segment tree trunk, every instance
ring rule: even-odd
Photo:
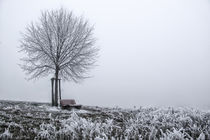
[[[59,85],[58,80],[58,75],[59,71],[60,70],[56,69],[55,76],[55,106],[58,106],[58,83]]]

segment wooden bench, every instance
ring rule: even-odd
[[[73,109],[71,108],[81,109],[82,105],[76,104],[75,100],[73,99],[64,99],[66,100],[61,100],[60,103],[61,108],[64,109]]]

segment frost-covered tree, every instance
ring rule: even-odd
[[[98,53],[98,49],[95,45],[95,39],[93,35],[93,31],[94,27],[89,24],[87,20],[82,17],[76,17],[70,12],[62,8],[58,10],[55,10],[42,12],[42,14],[39,22],[35,23],[31,23],[26,29],[25,33],[22,34],[21,47],[20,45],[21,50],[27,54],[21,59],[23,63],[19,66],[29,75],[29,79],[34,79],[46,76],[53,73],[55,77],[55,94],[53,98],[55,99],[55,103],[52,102],[53,107],[58,105],[58,79],[61,78],[64,80],[71,80],[75,82],[78,82],[84,78],[88,77],[88,70],[94,66]]]

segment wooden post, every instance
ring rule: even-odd
[[[54,98],[55,96],[55,106],[58,106],[58,101],[59,97],[58,99],[59,94],[58,91],[59,93],[58,86],[58,75],[59,71],[57,67],[56,66],[55,79],[55,91],[54,96],[55,94]]]
[[[51,82],[52,90],[52,107],[53,105],[54,107],[55,103],[54,99],[55,101],[54,96],[54,78],[51,78]]]
[[[61,79],[59,79],[59,90],[60,102],[61,100]]]

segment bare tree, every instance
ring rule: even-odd
[[[32,23],[26,28],[26,32],[22,34],[21,47],[20,45],[21,51],[25,51],[26,56],[21,59],[23,62],[20,67],[26,72],[26,74],[30,75],[29,79],[34,79],[46,76],[53,73],[55,77],[55,97],[52,96],[52,99],[55,98],[55,103],[52,103],[52,105],[58,106],[58,79],[61,78],[64,80],[71,80],[75,82],[78,82],[83,79],[88,77],[88,70],[94,66],[98,53],[98,49],[95,45],[95,39],[93,36],[93,31],[94,27],[89,25],[88,21],[81,17],[75,17],[72,13],[65,10],[62,7],[61,9],[52,11],[48,11],[42,12],[40,22],[36,23]]]

